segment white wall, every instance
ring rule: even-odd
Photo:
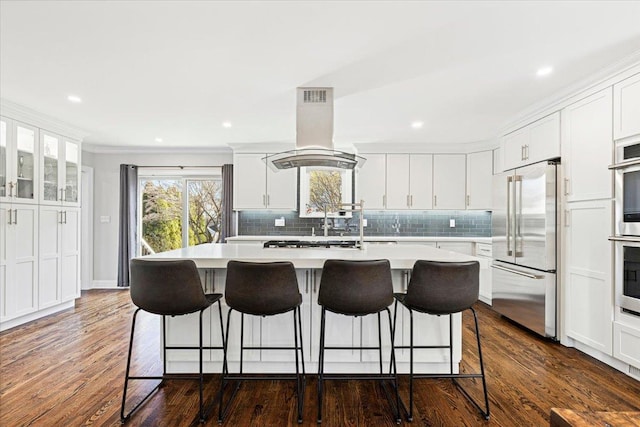
[[[233,157],[231,152],[186,153],[155,153],[151,151],[142,153],[92,153],[84,150],[82,158],[83,164],[94,168],[94,231],[93,235],[94,269],[93,273],[94,287],[114,287],[117,279],[118,223],[119,199],[119,165],[124,163],[142,166],[219,166],[232,163]],[[109,222],[102,222],[100,217],[109,217]]]

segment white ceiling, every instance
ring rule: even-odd
[[[123,146],[212,147],[245,142],[293,142],[295,138],[295,88],[302,86],[330,86],[335,88],[335,144],[390,142],[409,143],[464,143],[489,139],[524,109],[640,50],[640,1],[485,1],[459,2],[381,1],[306,2],[66,1],[0,1],[0,96],[87,130],[89,144]],[[548,65],[554,68],[552,76],[536,78],[536,69]],[[71,93],[82,98],[82,104],[70,103],[67,98]],[[423,129],[411,129],[410,123],[417,120],[425,122]],[[232,128],[222,128],[224,120],[232,123]]]

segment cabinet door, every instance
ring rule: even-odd
[[[264,165],[262,166],[266,168],[267,180],[266,207],[270,209],[280,209],[295,210],[297,198],[297,168],[282,170],[275,172]]]
[[[41,309],[61,303],[60,292],[60,282],[61,272],[60,268],[61,230],[61,226],[63,215],[62,211],[60,207],[48,206],[40,206],[39,211],[39,266],[38,307]]]
[[[13,199],[15,202],[28,203],[37,203],[38,199],[38,188],[36,184],[38,179],[38,131],[35,127],[14,121],[14,128],[13,135],[15,143],[15,155],[13,159],[14,165],[15,177],[13,181]]]
[[[467,195],[466,204],[467,209],[475,209],[492,210],[492,188],[493,166],[493,151],[484,151],[467,155]]]
[[[9,160],[14,157],[12,151],[13,147],[11,143],[12,139],[12,121],[3,117],[0,117],[0,200],[5,201],[9,201],[10,190],[9,186],[13,184],[12,180],[13,175],[12,171],[13,163]]]
[[[640,73],[639,73],[613,86],[614,90],[614,129],[613,131],[614,139],[619,139],[640,134]]]
[[[529,125],[530,139],[530,145],[525,150],[525,163],[530,164],[560,156],[560,113],[556,112]]]
[[[9,232],[11,225],[8,224],[9,220],[9,211],[12,206],[2,203],[4,204],[0,204],[0,296],[3,296],[0,300],[0,320],[4,321],[7,317],[7,295],[6,290],[7,284],[12,279],[9,275],[8,255],[10,250],[8,246],[10,242],[9,237]],[[12,249],[11,250],[11,254],[13,254]]]
[[[357,170],[357,196],[356,200],[364,200],[364,206],[365,210],[378,209],[384,209],[386,196],[385,192],[386,184],[386,165],[385,154],[362,154],[367,159],[363,166]]]
[[[468,255],[473,255],[473,242],[437,242],[437,248],[454,252],[462,253]]]
[[[264,209],[266,206],[266,166],[262,159],[266,154],[237,154],[234,158],[234,209]]]
[[[62,301],[72,300],[80,296],[80,210],[72,208],[64,208],[61,226],[61,297]]]
[[[567,205],[565,232],[566,239],[564,255],[565,270],[565,282],[564,311],[566,315],[566,335],[604,353],[612,356],[613,300],[613,287],[611,269],[612,243],[608,241],[611,231],[611,201],[572,202]]]
[[[62,170],[61,165],[62,164],[60,156],[62,151],[61,138],[56,135],[46,131],[41,131],[40,136],[40,166],[42,179],[40,180],[41,184],[40,193],[41,199],[41,203],[46,204],[59,204],[62,194],[62,187],[60,186]]]
[[[503,170],[509,170],[520,166],[525,163],[525,148],[530,142],[530,134],[527,127],[524,127],[505,136],[501,139],[501,151],[503,155]]]
[[[38,248],[38,207],[34,205],[21,205],[15,204],[9,207],[12,209],[12,224],[7,229],[7,267],[10,271],[7,278],[6,290],[7,318],[16,317],[34,312],[37,308]]]
[[[612,97],[611,87],[595,94],[565,108],[562,112],[562,128],[563,132],[562,159],[565,175],[563,189],[568,201],[588,200],[609,198],[613,197],[612,192],[612,172],[606,167],[612,163]]]
[[[410,191],[409,187],[410,177],[410,156],[407,154],[386,154],[386,209],[407,209],[411,206],[409,202],[410,196]]]
[[[434,209],[465,209],[466,179],[466,155],[462,154],[435,154],[434,159]]]
[[[64,159],[64,166],[61,183],[61,187],[63,191],[63,204],[66,206],[80,206],[80,176],[81,172],[80,161],[80,150],[79,143],[65,138],[63,141],[63,156],[60,158]]]
[[[409,181],[410,191],[410,205],[411,209],[421,210],[432,209],[433,205],[433,155],[429,154],[412,154],[410,157],[409,173],[410,177]]]

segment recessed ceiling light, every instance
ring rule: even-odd
[[[230,122],[226,121],[222,123],[222,125],[224,128],[228,128],[232,127],[232,124]]]
[[[161,138],[156,137],[155,139],[156,140],[154,141],[159,143],[163,141],[163,139]]]
[[[71,102],[76,103],[81,103],[82,101],[83,100],[79,97],[74,95],[70,95],[66,98]]]
[[[424,123],[421,121],[415,121],[411,123],[411,127],[415,129],[418,129],[423,127]]]
[[[538,71],[536,73],[537,76],[541,77],[546,76],[552,73],[553,72],[553,68],[549,66],[548,66],[538,69]]]

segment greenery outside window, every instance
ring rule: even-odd
[[[338,216],[338,212],[341,208],[343,203],[351,203],[352,199],[352,171],[331,168],[309,167],[300,167],[300,217],[324,217],[325,205],[328,215],[332,217]],[[341,217],[351,217],[351,211]]]

